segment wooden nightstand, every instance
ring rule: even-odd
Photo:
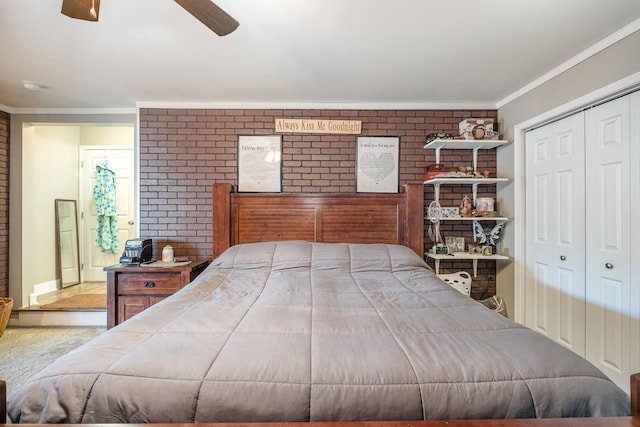
[[[103,268],[107,273],[107,329],[112,327],[126,320],[177,291],[188,284],[200,274],[210,264],[210,259],[194,261],[185,265],[170,267],[138,266],[124,265],[120,264]]]

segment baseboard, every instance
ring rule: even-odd
[[[8,323],[12,326],[106,326],[106,311],[54,311],[32,310],[13,312]]]
[[[58,281],[56,280],[49,280],[51,281],[41,283],[34,285],[34,294],[39,295],[50,292],[55,291],[58,289]]]

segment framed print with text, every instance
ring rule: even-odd
[[[399,153],[400,137],[358,137],[356,145],[356,192],[383,193],[397,193],[399,190]]]
[[[239,136],[238,141],[238,192],[282,192],[282,187],[281,172],[282,140],[282,136]]]

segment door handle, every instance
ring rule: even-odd
[[[606,263],[605,266],[608,269],[613,269],[613,264],[611,263]]]
[[[134,223],[134,221],[133,220],[129,220],[128,223],[129,225],[133,225]]]
[[[155,283],[152,281],[145,281],[144,283],[144,287],[148,288],[152,288],[155,287]]]
[[[566,260],[566,256],[562,255],[560,256],[560,260],[565,261]]]

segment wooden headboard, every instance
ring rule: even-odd
[[[217,257],[230,246],[242,243],[290,240],[303,240],[319,242],[380,243],[402,244],[409,247],[422,257],[424,252],[424,188],[422,183],[404,185],[401,192],[396,194],[385,194],[275,193],[235,193],[229,184],[213,184],[213,256]]]

